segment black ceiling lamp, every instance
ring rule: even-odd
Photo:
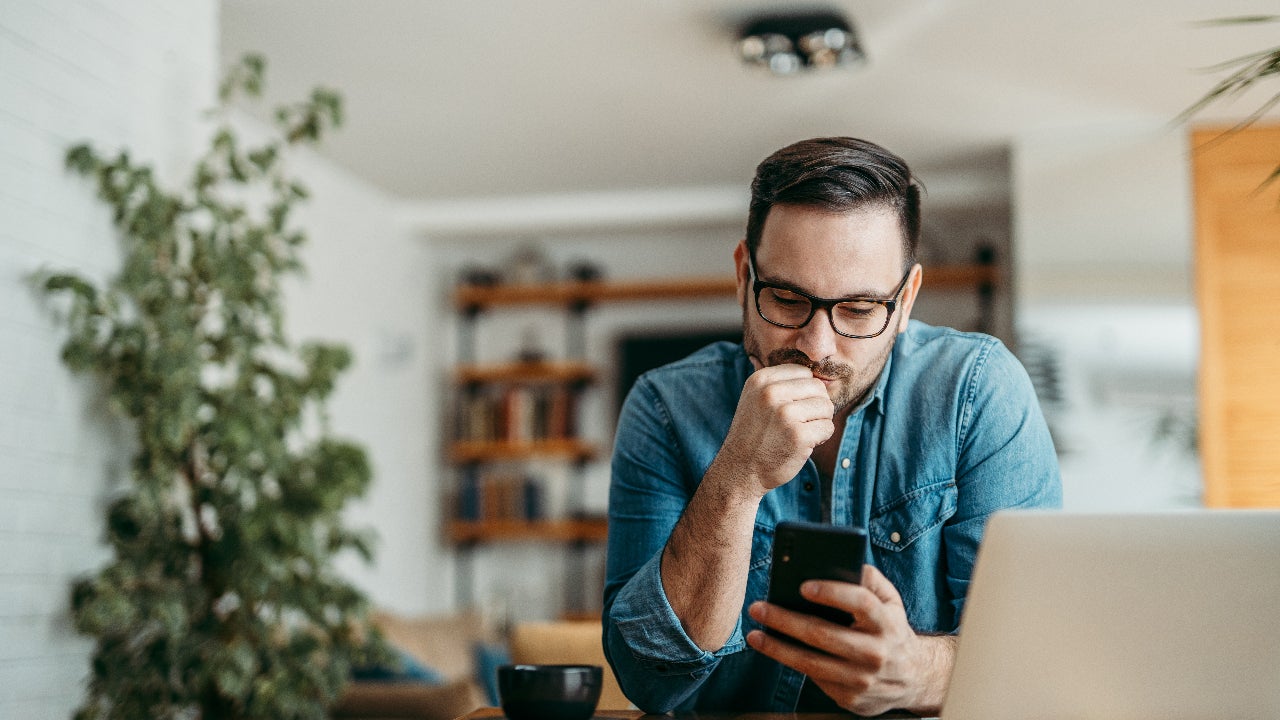
[[[778,12],[754,16],[742,25],[739,35],[739,51],[745,61],[766,67],[776,75],[794,75],[804,70],[861,64],[866,57],[852,24],[837,11],[804,11],[800,12]]]

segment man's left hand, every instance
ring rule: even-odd
[[[758,630],[750,632],[747,639],[750,647],[804,674],[840,706],[860,715],[873,716],[897,708],[928,715],[939,712],[954,658],[955,637],[918,635],[909,625],[899,592],[877,568],[865,565],[861,585],[835,581],[807,580],[801,587],[802,596],[813,602],[845,610],[855,617],[853,626],[844,626],[765,602],[752,603],[749,610],[752,619],[806,645],[801,645]]]

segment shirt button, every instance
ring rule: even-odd
[[[814,488],[814,486],[812,482],[805,482],[803,488],[804,486],[804,490],[808,491],[812,491]]]
[[[848,457],[841,460],[841,468],[848,469],[851,465],[851,461]]]
[[[893,532],[890,536],[891,542],[896,543],[900,542],[901,536],[899,532]]]

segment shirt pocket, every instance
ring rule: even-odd
[[[872,544],[883,550],[900,552],[908,548],[920,538],[933,531],[954,515],[957,509],[957,491],[954,478],[918,488],[876,508],[869,521],[868,536]]]

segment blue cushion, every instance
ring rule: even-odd
[[[370,666],[356,667],[352,669],[353,680],[380,682],[416,682],[431,685],[443,685],[446,679],[437,671],[423,665],[409,653],[393,646],[392,650],[396,660],[392,666]]]
[[[497,686],[497,667],[511,663],[509,651],[505,644],[490,642],[480,642],[475,645],[474,652],[474,662],[478,683],[486,695],[490,705],[496,707],[500,705]]]

